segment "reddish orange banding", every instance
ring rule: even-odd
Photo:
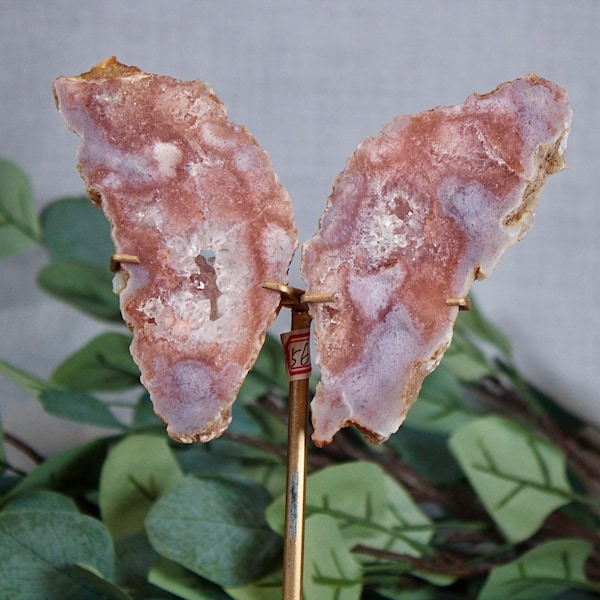
[[[571,115],[564,89],[534,75],[502,85],[487,95],[473,95],[460,105],[433,109],[414,116],[401,116],[384,126],[379,136],[362,141],[335,182],[317,234],[303,246],[302,272],[310,292],[336,291],[338,299],[333,305],[311,306],[322,378],[312,405],[315,444],[326,445],[340,428],[354,423],[374,442],[382,442],[398,428],[419,391],[423,378],[437,365],[449,343],[458,308],[446,306],[447,298],[466,296],[473,280],[490,274],[505,250],[529,230],[536,200],[546,176],[561,167]]]
[[[287,281],[287,271],[297,243],[291,201],[276,177],[271,163],[247,129],[228,121],[225,107],[207,84],[200,81],[184,82],[121,65],[113,57],[80,76],[58,78],[53,86],[58,106],[69,127],[80,136],[79,167],[91,197],[100,205],[111,223],[116,252],[140,257],[140,265],[123,264],[115,278],[123,315],[135,335],[131,351],[142,372],[142,381],[149,391],[157,412],[168,424],[169,435],[183,442],[206,441],[221,434],[231,418],[231,406],[278,310],[279,296],[261,287],[265,280]]]

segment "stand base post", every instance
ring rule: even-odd
[[[306,490],[308,400],[309,380],[308,378],[289,382],[288,443],[285,527],[283,573],[283,600],[302,600],[305,508]],[[305,309],[292,307],[292,331],[310,327],[310,317]]]

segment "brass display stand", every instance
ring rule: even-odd
[[[327,294],[306,294],[301,290],[280,283],[265,282],[264,287],[280,293],[282,306],[291,309],[291,333],[282,335],[289,383],[287,465],[283,571],[283,600],[302,600],[305,510],[307,461],[308,400],[310,368],[309,347],[311,318],[308,312],[308,304],[316,302],[332,302],[335,296]]]

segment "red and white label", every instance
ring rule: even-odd
[[[310,344],[310,329],[302,329],[282,334],[281,339],[283,345],[285,358],[287,375],[288,381],[296,381],[310,378],[311,371]]]

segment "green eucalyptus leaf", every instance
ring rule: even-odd
[[[13,163],[4,159],[0,159],[0,257],[7,257],[28,248],[39,241],[40,234],[38,222],[34,204],[33,193],[29,180],[23,171]]]
[[[401,486],[385,474],[377,465],[367,462],[350,462],[323,469],[307,477],[306,498],[306,516],[322,514],[334,519],[339,525],[345,544],[349,549],[361,543],[377,548],[418,555],[427,550],[426,545],[432,534],[432,525]],[[285,498],[282,494],[267,510],[267,519],[273,530],[284,533]]]
[[[164,426],[164,422],[158,417],[154,411],[152,402],[151,401],[149,393],[144,389],[134,407],[132,422],[132,426],[138,428],[160,425],[160,426]]]
[[[106,579],[103,575],[90,565],[77,563],[69,566],[64,569],[64,573],[71,577],[83,587],[88,595],[92,598],[96,598],[99,600],[132,600],[131,596],[114,584]]]
[[[46,412],[57,417],[98,426],[112,428],[123,428],[123,424],[118,421],[106,405],[96,398],[87,394],[57,388],[52,384],[23,371],[3,361],[0,361],[0,373],[30,393],[39,400]]]
[[[486,356],[481,349],[465,337],[459,330],[454,330],[452,341],[442,360],[442,365],[450,370],[457,375],[460,380],[466,382],[473,382],[485,377],[493,375],[494,371],[490,365]]]
[[[183,482],[155,503],[146,520],[146,528],[153,547],[163,556],[222,586],[241,587],[260,576],[280,551],[281,538],[270,530],[264,518],[264,511],[269,501],[269,496],[262,487],[250,482],[210,477],[199,478],[187,477]]]
[[[238,399],[245,400],[253,400],[260,396],[265,394],[274,389],[279,389],[287,392],[288,385],[283,357],[283,351],[280,343],[276,338],[267,333],[263,346],[255,363],[252,369],[248,374],[238,394]]]
[[[47,489],[61,491],[68,495],[75,496],[84,494],[88,491],[97,489],[101,466],[105,458],[108,445],[112,442],[111,438],[101,438],[66,450],[51,457],[38,466],[25,477],[4,496],[3,501],[7,502],[20,495],[39,489]]]
[[[284,493],[286,488],[286,470],[285,465],[281,462],[270,460],[261,462],[257,460],[252,462],[243,461],[240,473],[246,478],[256,482],[268,491],[271,497],[277,497]]]
[[[253,437],[259,438],[263,432],[263,428],[259,418],[256,418],[256,410],[262,410],[255,404],[249,404],[241,402],[235,402],[232,407],[232,421],[229,427],[229,431]]]
[[[572,491],[566,476],[566,459],[561,449],[513,421],[497,416],[491,416],[472,421],[455,432],[449,440],[450,448],[486,508],[498,526],[510,541],[517,542],[527,539],[535,532],[550,513],[572,500]]]
[[[15,255],[30,249],[35,243],[31,238],[22,234],[19,230],[3,220],[2,215],[0,215],[0,258],[7,258]]]
[[[463,478],[462,470],[449,450],[447,444],[447,436],[441,434],[414,430],[404,424],[397,433],[390,437],[387,443],[395,449],[402,457],[403,461],[413,468],[419,474],[435,485],[448,485],[456,482]]]
[[[48,293],[88,314],[101,319],[113,322],[122,322],[118,298],[112,291],[112,275],[107,267],[103,268],[92,264],[74,260],[66,260],[52,263],[42,269],[38,274],[37,281],[39,286]]]
[[[5,474],[0,476],[0,498],[3,496],[8,495],[15,486],[19,483],[20,479],[19,477],[12,475]],[[6,465],[7,467],[10,465]]]
[[[108,579],[112,579],[114,558],[112,543],[106,530],[99,521],[76,513],[32,510],[28,511],[11,511],[0,515],[0,597],[12,600],[63,600],[68,597],[80,600],[106,598],[88,586],[71,568],[77,563],[89,565]]]
[[[260,433],[254,435],[270,442],[274,444],[285,445],[287,438],[287,424],[280,419],[277,415],[267,409],[259,403],[244,403],[243,408],[248,417],[256,424]],[[238,430],[237,424],[232,422],[233,431]]]
[[[75,353],[70,356],[55,369],[50,378],[54,383],[72,390],[87,391],[99,391],[127,389],[140,384],[140,373],[129,352],[131,336],[109,331],[96,337]]]
[[[552,418],[556,423],[560,423],[561,430],[569,435],[575,435],[583,429],[588,426],[588,423],[568,411],[549,396],[526,380],[516,367],[512,364],[498,359],[496,363],[503,375],[507,377],[511,382],[523,401],[530,409],[533,414],[545,414]]]
[[[406,425],[415,430],[444,434],[449,433],[473,419],[479,413],[465,404],[464,394],[458,376],[443,362],[434,371],[425,378],[417,401],[411,408],[407,415]]]
[[[589,504],[581,502],[574,502],[561,508],[561,514],[571,521],[578,524],[587,529],[592,530],[597,529],[599,522],[597,512],[593,502]]]
[[[493,346],[506,356],[510,356],[511,352],[511,345],[507,336],[488,320],[484,316],[479,307],[478,303],[471,298],[471,305],[470,310],[461,312],[456,320],[455,329],[461,332],[463,335],[472,336]]]
[[[581,418],[567,410],[547,394],[538,388],[534,386],[529,382],[526,382],[530,393],[535,400],[537,405],[542,407],[544,412],[557,423],[560,423],[561,430],[569,435],[575,435],[589,426],[588,421]]]
[[[4,436],[1,417],[0,413],[0,477],[4,473],[7,462],[5,449],[4,444]],[[2,494],[1,487],[0,489],[0,495]]]
[[[234,600],[281,600],[282,596],[282,579],[281,572],[276,572],[268,575],[264,578],[254,582],[246,586],[238,588],[227,588],[225,592]],[[304,599],[307,600],[305,594]]]
[[[476,600],[534,600],[553,597],[557,594],[573,588],[585,588],[590,586],[584,571],[585,562],[593,548],[591,543],[578,539],[559,539],[540,545],[509,564],[496,567],[492,570]]]
[[[381,596],[377,596],[376,600],[456,600],[457,596],[452,592],[446,593],[438,588],[433,586],[425,586],[420,588],[404,590],[399,588],[391,588],[385,587],[377,588],[377,592]]]
[[[594,586],[593,591],[576,590],[572,589],[566,591],[558,594],[552,597],[552,600],[597,600],[599,592],[598,586]]]
[[[0,259],[9,257],[25,251],[31,248],[35,243],[31,238],[22,234],[18,229],[7,223],[2,221],[2,217],[0,214]]]
[[[110,450],[102,469],[99,488],[99,503],[103,521],[115,540],[144,530],[144,520],[154,501],[177,485],[181,480],[183,475],[165,437],[151,434],[135,434],[125,438]]]
[[[186,445],[177,449],[176,456],[179,465],[186,474],[193,474],[197,476],[224,476],[237,475],[244,476],[244,447],[240,447],[239,451],[225,440],[217,439],[205,444]]]
[[[30,374],[4,361],[0,360],[0,373],[15,384],[35,397],[38,398],[44,390],[50,389],[51,386],[45,381]]]
[[[323,469],[309,476],[306,485],[306,516],[324,514],[340,521],[345,525],[342,529],[346,544],[349,548],[366,539],[379,537],[382,532],[377,524],[385,518],[388,509],[384,474],[376,464],[365,462],[350,462]],[[281,495],[267,510],[267,520],[274,530],[283,535],[285,515],[285,495]]]
[[[396,588],[390,588],[384,586],[376,588],[377,596],[375,596],[376,600],[437,600],[436,592],[430,593],[428,589],[408,590],[403,590]]]
[[[284,461],[265,451],[252,448],[247,445],[220,438],[205,444],[197,444],[179,447],[176,452],[177,460],[184,472],[198,476],[235,476],[254,481],[264,488],[273,498],[284,492],[286,475],[285,465]]]
[[[40,489],[18,496],[8,503],[4,508],[4,512],[19,510],[40,510],[56,512],[77,512],[77,507],[74,501],[70,498],[64,495],[48,490],[42,490]]]
[[[155,586],[171,593],[184,600],[230,600],[231,597],[218,586],[208,580],[204,579],[177,563],[161,557],[152,567],[149,574],[149,581]]]
[[[116,429],[123,429],[124,425],[118,420],[104,403],[91,395],[80,392],[68,390],[49,389],[42,392],[39,397],[40,402],[46,412],[60,418],[101,427]]]
[[[362,574],[360,566],[348,549],[335,520],[325,515],[313,515],[306,520],[306,529],[303,587],[305,600],[359,600],[362,590]]]
[[[121,588],[127,590],[135,599],[152,600],[175,600],[176,596],[153,585],[148,580],[149,574],[152,567],[160,557],[150,544],[145,533],[138,533],[114,541],[115,553],[115,568],[114,583]]]
[[[133,590],[140,595],[150,591],[147,579],[150,568],[155,563],[159,556],[150,544],[145,533],[137,533],[114,541],[115,559],[115,569],[114,580],[116,584],[125,589]]]
[[[280,600],[282,597],[282,593],[281,586],[274,588],[265,589],[257,584],[251,584],[250,585],[234,589],[228,588],[227,591],[230,597],[236,600]]]
[[[58,199],[45,207],[40,216],[43,241],[53,263],[73,259],[91,263],[106,269],[114,250],[110,234],[110,226],[103,214],[86,196]]]
[[[382,536],[378,548],[391,550],[403,554],[409,554],[415,556],[430,554],[429,544],[433,535],[434,527],[431,521],[423,512],[404,488],[392,477],[385,475],[384,479],[388,504],[388,511],[380,525],[388,532]]]

